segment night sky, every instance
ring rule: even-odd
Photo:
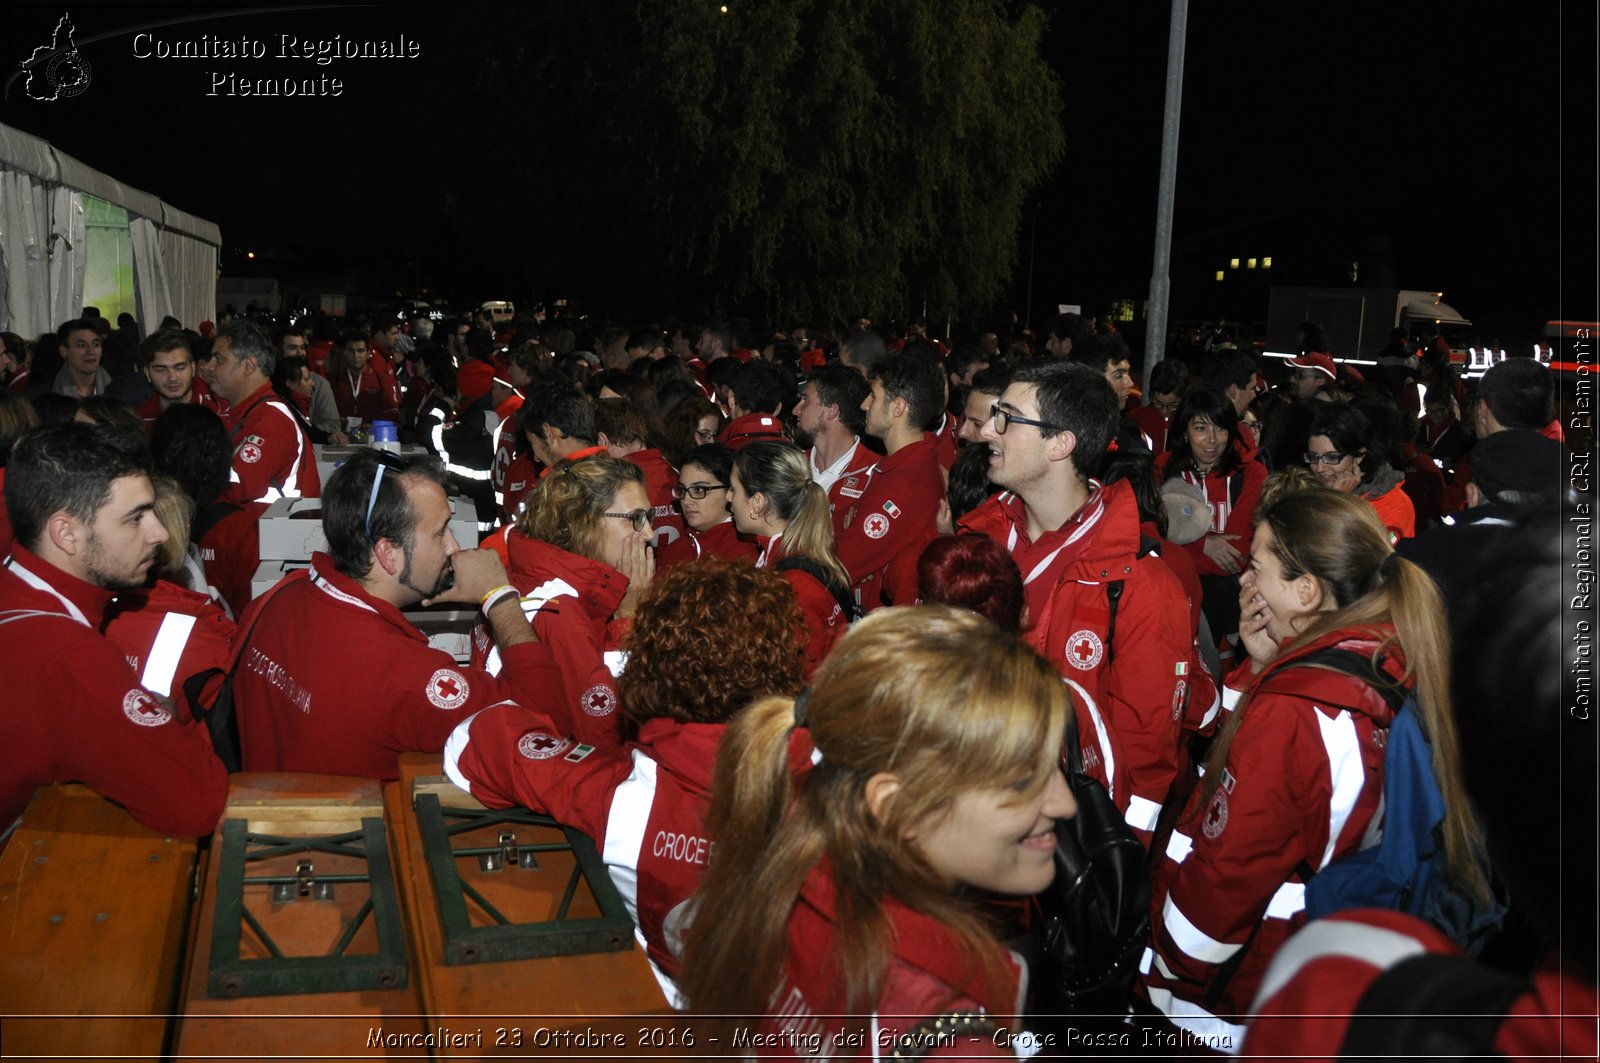
[[[1548,317],[1595,317],[1595,7],[1549,3],[1456,7],[1412,3],[1196,4],[1190,8],[1174,253],[1173,317],[1265,318],[1264,289],[1214,283],[1228,256],[1273,255],[1277,283],[1339,284],[1349,261],[1363,259],[1363,283],[1434,289],[1488,331],[1532,339]],[[492,128],[475,83],[484,56],[541,43],[506,33],[502,8],[436,4],[431,7],[249,8],[70,7],[82,52],[93,65],[91,87],[73,100],[31,101],[17,79],[0,105],[0,121],[42,137],[91,166],[221,225],[228,271],[242,249],[286,248],[300,273],[336,274],[354,265],[373,291],[429,286],[472,300],[503,295],[469,265],[438,254],[431,237],[445,195],[472,197],[481,174],[494,167],[583,165],[583,144],[548,142],[536,112],[508,128]],[[1045,51],[1062,79],[1067,155],[1024,218],[1012,306],[1026,302],[1032,237],[1034,322],[1060,302],[1094,305],[1148,293],[1167,47],[1167,3],[1058,5]],[[162,39],[301,36],[416,40],[419,59],[283,63],[134,58],[133,29],[214,12],[216,16],[151,31]],[[206,95],[212,69],[258,76],[342,77],[341,98],[257,99]],[[8,72],[48,37],[63,8],[18,6],[6,14]],[[534,243],[541,209],[582,210],[582,204],[507,204],[504,230],[485,239]]]

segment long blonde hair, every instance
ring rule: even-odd
[[[154,573],[161,578],[182,581],[180,576],[185,566],[189,537],[195,505],[175,478],[157,474],[150,478],[155,494],[153,509],[158,521],[168,533],[168,540],[159,547],[153,569]]]
[[[576,461],[560,461],[543,477],[528,495],[526,506],[516,521],[516,528],[523,534],[586,557],[594,557],[606,510],[613,504],[619,491],[628,483],[644,483],[643,474],[638,466],[624,459],[596,455]]]
[[[735,464],[743,489],[748,494],[762,493],[778,519],[786,524],[778,545],[783,557],[804,557],[816,562],[844,589],[852,586],[850,576],[838,558],[827,493],[811,477],[805,453],[790,443],[778,441],[756,441],[748,444],[738,453]]]
[[[1419,722],[1430,743],[1434,770],[1447,809],[1443,827],[1446,871],[1461,888],[1487,900],[1489,887],[1473,854],[1481,836],[1463,784],[1449,684],[1451,649],[1442,599],[1432,580],[1419,567],[1394,553],[1384,526],[1369,502],[1319,485],[1284,491],[1257,509],[1256,525],[1272,529],[1272,550],[1287,581],[1308,573],[1315,576],[1339,608],[1320,615],[1294,638],[1299,646],[1344,629],[1367,630],[1378,643],[1372,657],[1375,669],[1379,656],[1396,649],[1404,667],[1402,682],[1414,684]],[[1191,815],[1206,810],[1221,779],[1231,745],[1249,710],[1249,697],[1228,716],[1210,752],[1198,803],[1191,806]]]
[[[692,1009],[703,1013],[754,1014],[764,1012],[785,971],[790,916],[806,876],[824,859],[831,865],[837,897],[836,947],[842,996],[849,1011],[871,1011],[879,1000],[895,942],[883,905],[887,896],[941,921],[960,939],[972,976],[983,979],[993,1002],[1004,1001],[1008,981],[1002,957],[978,909],[951,890],[907,837],[909,829],[947,811],[963,791],[999,787],[1023,774],[1036,794],[1056,771],[1069,704],[1067,689],[1053,669],[1018,639],[969,611],[944,606],[881,609],[853,628],[819,667],[804,715],[821,762],[798,777],[791,775],[791,738],[797,723],[792,699],[764,698],[734,719],[718,753],[707,825],[718,841],[717,854],[700,886],[680,984]],[[866,783],[879,772],[895,773],[902,785],[878,817],[867,806]]]

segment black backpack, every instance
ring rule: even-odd
[[[863,617],[863,611],[848,587],[842,586],[828,574],[822,566],[810,558],[802,556],[789,556],[784,558],[775,566],[774,571],[800,570],[818,580],[833,596],[843,612],[848,624],[852,624]]]
[[[1422,954],[1407,958],[1385,970],[1363,994],[1340,1047],[1339,1057],[1384,1060],[1418,1059],[1459,1060],[1498,1056],[1492,1041],[1515,999],[1531,990],[1528,980],[1494,970],[1461,955]]]

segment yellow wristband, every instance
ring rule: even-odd
[[[484,594],[480,599],[480,606],[487,606],[490,601],[502,595],[504,592],[516,590],[511,584],[503,584],[493,588]]]

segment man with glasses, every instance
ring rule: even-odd
[[[220,327],[213,347],[209,370],[212,389],[231,406],[227,422],[234,446],[230,489],[225,499],[256,515],[281,498],[318,497],[321,487],[312,442],[289,407],[274,391],[270,379],[278,354],[269,334],[253,322],[241,320]]]
[[[499,557],[489,550],[461,550],[448,525],[452,516],[443,468],[434,458],[401,459],[379,451],[362,451],[337,469],[323,498],[323,525],[329,551],[314,554],[310,569],[290,575],[247,611],[240,624],[243,643],[234,687],[244,770],[330,773],[394,780],[401,751],[439,752],[454,726],[481,708],[511,699],[531,704],[540,695],[560,688],[560,678],[525,616]],[[449,653],[434,648],[401,611],[418,604],[463,603],[484,613],[502,655],[499,675],[458,665]]]
[[[1120,415],[1118,397],[1103,374],[1081,364],[1045,361],[1020,369],[995,406],[981,436],[991,451],[989,480],[1007,489],[962,519],[961,528],[988,536],[1010,552],[1024,578],[1024,595],[1032,628],[1026,637],[1074,688],[1085,766],[1105,780],[1134,830],[1147,845],[1176,773],[1180,726],[1190,697],[1215,701],[1215,687],[1195,664],[1187,598],[1181,584],[1160,559],[1142,548],[1138,506],[1127,480],[1103,487],[1090,476],[1100,466],[1117,431]]]
[[[869,372],[870,390],[862,404],[866,431],[882,440],[887,453],[870,468],[858,498],[853,499],[838,522],[837,553],[850,575],[858,603],[868,612],[884,604],[913,605],[917,596],[916,560],[923,547],[937,534],[936,519],[945,489],[944,473],[937,460],[937,440],[923,431],[923,426],[939,414],[945,398],[942,363],[913,355],[893,354],[877,363]]]

